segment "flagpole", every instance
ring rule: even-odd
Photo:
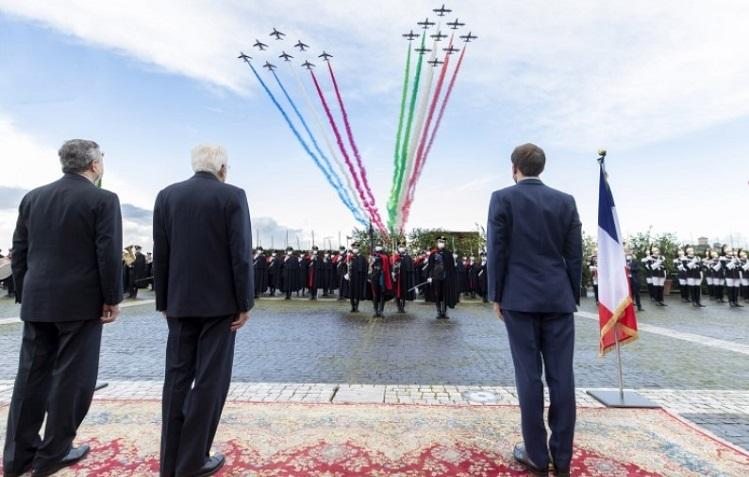
[[[619,324],[617,323],[614,328],[614,333],[616,350],[617,356],[618,368],[618,372],[619,392],[621,401],[624,402],[625,400],[624,391],[623,368],[620,343],[618,338],[619,332]]]
[[[624,392],[623,364],[619,334],[621,327],[619,321],[622,317],[621,314],[616,317],[616,322],[610,332],[614,332],[614,339],[617,358],[618,391],[602,390],[588,390],[587,393],[605,406],[617,408],[659,408],[659,405],[643,397],[632,391],[628,392]],[[600,150],[598,161],[601,171],[601,177],[599,195],[599,244],[601,244],[600,237],[601,232],[600,227],[601,197],[603,197],[603,187],[606,186],[608,195],[610,200],[606,200],[605,207],[613,207],[613,197],[608,186],[608,175],[605,166],[606,150]],[[616,215],[613,215],[613,219],[616,237],[618,247],[621,246],[621,234]],[[604,280],[609,280],[610,277],[604,276]],[[602,344],[605,337],[601,336]],[[613,308],[609,302],[609,308]],[[602,312],[599,307],[599,314]]]

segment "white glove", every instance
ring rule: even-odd
[[[432,283],[432,279],[431,277],[427,279],[427,283],[431,284]]]
[[[348,273],[347,273],[344,275],[344,279],[348,281],[350,280],[350,277]]]

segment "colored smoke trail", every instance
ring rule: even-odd
[[[409,113],[400,153],[400,167],[398,171],[398,176],[395,181],[396,219],[400,212],[400,199],[405,177],[406,164],[408,147],[413,123],[417,97],[420,85],[420,81],[424,54],[420,53],[417,63],[414,81],[409,103]],[[426,31],[422,35],[420,49],[424,49],[425,45]]]
[[[246,62],[261,85],[271,100],[283,117],[289,127],[298,141],[320,169],[323,170],[322,166],[317,158],[303,139],[294,125],[286,112],[277,100],[266,84],[262,79],[252,64],[248,60]],[[338,194],[345,205],[346,203],[339,188],[337,190]],[[357,215],[355,210],[347,205],[354,216],[358,220]],[[326,174],[326,178],[330,181],[329,177]]]
[[[408,92],[411,59],[412,53],[412,41],[408,41],[407,54],[399,118],[394,155],[394,163],[393,182],[387,207],[388,213],[388,228],[393,232],[396,223],[397,213],[397,202],[399,185],[398,178],[403,176],[402,170],[405,166],[404,161],[401,157],[400,152],[404,122],[405,109]]]
[[[385,228],[383,224],[376,206],[376,202],[373,194],[368,182],[366,171],[353,135],[347,112],[340,91],[335,75],[333,71],[331,62],[327,60],[328,69],[341,112],[348,139],[356,160],[361,178],[361,181],[367,193],[369,199],[369,203],[372,208],[375,221],[380,227]]]
[[[347,194],[357,206],[360,211],[364,213],[364,208],[351,180],[345,166],[338,153],[333,146],[330,136],[317,109],[313,104],[312,98],[308,90],[304,85],[296,69],[289,62],[289,68],[295,78],[309,109],[312,113],[315,119],[318,132],[325,142],[327,149],[337,166],[338,170],[345,181],[347,186]]]
[[[382,233],[384,231],[384,227],[378,219],[378,215],[374,213],[372,205],[367,201],[364,190],[362,188],[352,162],[347,152],[340,132],[314,72],[310,69],[310,73],[322,105],[335,136],[337,144],[344,158],[344,160],[354,181],[356,189],[372,221]]]
[[[446,55],[431,102],[425,124],[421,136],[415,160],[415,166],[408,180],[405,196],[407,201],[411,200],[414,192],[415,184],[415,178],[419,176],[424,164],[426,158],[425,149],[430,132],[430,128],[440,96],[449,65],[450,55]],[[452,35],[447,49],[452,49],[453,41]]]
[[[319,156],[323,160],[320,162],[317,158],[313,158],[323,173],[328,181],[335,190],[348,209],[353,213],[357,221],[366,225],[366,220],[356,208],[347,194],[340,179],[332,168],[328,158],[322,151],[317,142],[306,121],[286,89],[275,71],[271,71],[277,83],[302,125]]]
[[[453,90],[457,76],[460,70],[467,47],[467,42],[462,51],[453,73],[444,99],[441,105],[434,129],[428,143],[424,157],[424,161],[429,154],[433,145],[437,132],[442,121],[447,104]],[[421,174],[422,170],[421,168],[413,179],[413,189],[407,201],[404,205],[401,212],[403,217],[402,224],[407,223],[413,199],[413,195],[415,191],[415,186]]]
[[[422,132],[430,100],[430,96],[431,88],[434,76],[435,67],[429,67],[425,83],[425,87],[419,107],[417,118],[415,123],[416,127],[414,130],[410,145],[406,162],[407,168],[404,181],[412,176],[414,171],[416,155],[416,151]],[[398,203],[398,209],[400,212],[405,201],[408,184],[401,188]],[[434,61],[436,57],[437,40],[434,40],[432,48],[432,52],[430,56],[430,61]],[[402,214],[399,214],[398,229],[402,230],[405,225],[402,218]]]

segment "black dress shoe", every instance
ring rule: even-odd
[[[537,466],[532,462],[528,456],[525,448],[523,444],[517,444],[513,451],[513,455],[514,459],[533,475],[540,477],[548,477],[548,468],[541,468]]]
[[[206,477],[211,476],[215,474],[223,467],[225,463],[225,459],[224,455],[219,453],[209,458],[208,459],[201,469],[200,469],[189,477]]]
[[[43,477],[50,476],[67,467],[74,465],[83,459],[90,451],[90,446],[86,445],[82,445],[71,449],[63,459],[57,463],[42,469],[37,469],[32,472],[32,477]]]
[[[32,471],[32,467],[31,464],[29,464],[25,466],[24,470],[20,471],[21,472],[4,471],[3,476],[4,477],[19,477],[23,475],[24,473]]]

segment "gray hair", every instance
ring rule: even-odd
[[[228,162],[228,154],[224,147],[220,145],[210,144],[200,144],[193,148],[191,153],[192,161],[192,167],[194,172],[208,172],[217,175],[222,167],[226,167]]]
[[[80,139],[73,139],[65,142],[58,152],[63,173],[80,173],[86,170],[92,162],[100,161],[103,156],[97,143],[93,141]]]

